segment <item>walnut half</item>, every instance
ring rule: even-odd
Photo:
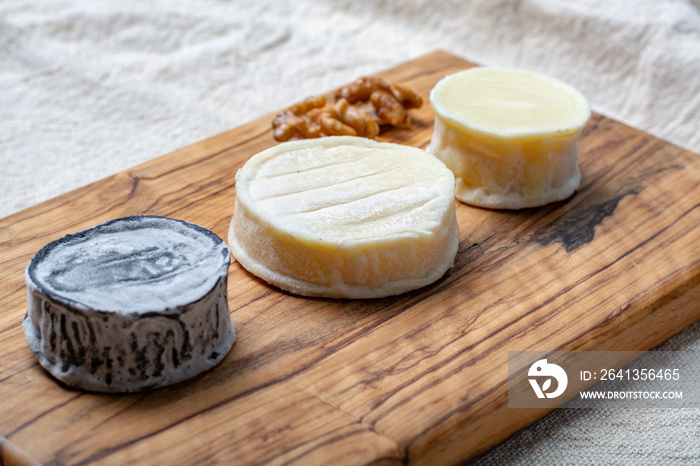
[[[398,84],[390,85],[376,77],[363,77],[336,92],[334,103],[327,102],[325,97],[312,97],[294,105],[276,115],[272,123],[274,139],[284,141],[338,135],[346,135],[374,138],[380,133],[380,126],[393,125],[405,125],[408,121],[407,109],[418,108],[422,105],[422,98],[406,87]]]

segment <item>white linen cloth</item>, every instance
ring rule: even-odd
[[[237,126],[305,98],[441,48],[481,64],[526,68],[555,76],[575,86],[589,98],[594,110],[700,154],[700,0],[566,0],[334,1],[169,1],[0,0],[0,217]],[[572,463],[676,463],[700,460],[700,410],[614,411],[559,410],[482,457],[483,464]],[[666,344],[676,348],[700,350],[700,325],[696,324]]]

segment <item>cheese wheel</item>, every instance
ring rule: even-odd
[[[482,67],[459,72],[442,79],[431,91],[430,100],[436,116],[433,136],[428,150],[442,160],[454,173],[456,180],[456,197],[466,203],[489,208],[516,209],[538,206],[567,198],[573,194],[580,184],[581,175],[577,162],[577,142],[583,127],[590,117],[590,108],[586,99],[572,86],[547,76],[522,70]]]
[[[421,149],[353,137],[328,137],[283,143],[253,156],[236,174],[236,200],[229,232],[229,244],[233,255],[244,268],[277,287],[300,295],[343,298],[375,298],[398,294],[419,288],[436,281],[453,265],[458,243],[458,229],[455,215],[454,178],[442,162]]]
[[[230,251],[224,242],[208,229],[186,222],[154,216],[133,216],[113,220],[83,231],[66,236],[45,246],[32,258],[25,271],[28,294],[28,310],[23,321],[26,338],[40,364],[56,378],[68,385],[87,390],[105,392],[131,392],[160,387],[188,379],[216,365],[228,353],[235,341],[235,332],[227,301],[227,282]]]

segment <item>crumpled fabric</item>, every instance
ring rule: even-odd
[[[552,75],[572,84],[590,99],[593,110],[700,154],[700,1],[696,0],[541,0],[357,1],[344,0],[282,2],[270,0],[224,2],[212,0],[170,1],[2,0],[0,8],[0,218],[4,216],[278,110],[300,100],[441,48],[480,64],[523,68]],[[559,410],[480,460],[486,464],[594,461],[626,463],[700,461],[700,414],[697,410],[642,412],[585,413]],[[700,330],[697,325],[683,333],[690,346],[699,350]]]

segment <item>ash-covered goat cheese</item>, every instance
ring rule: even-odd
[[[230,350],[235,340],[235,332],[227,301],[227,282],[230,251],[219,237],[203,227],[182,221],[155,216],[133,216],[112,220],[89,229],[66,236],[45,246],[31,260],[25,272],[28,294],[28,309],[23,322],[28,343],[41,365],[55,377],[69,386],[87,390],[105,392],[131,392],[160,387],[186,380],[217,365]]]

